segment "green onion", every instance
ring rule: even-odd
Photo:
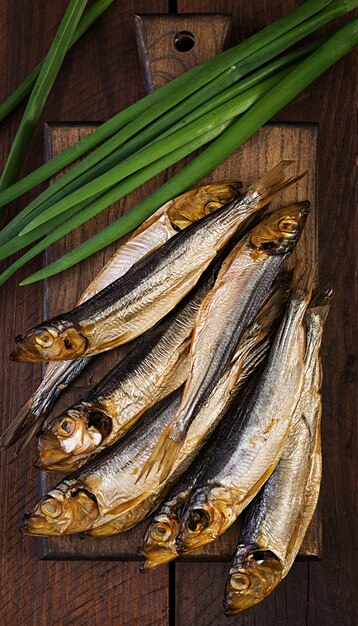
[[[4,189],[13,183],[17,178],[21,169],[27,150],[40,118],[49,93],[59,71],[87,2],[87,0],[71,0],[68,8],[60,25],[38,76],[13,143],[5,165],[0,182],[0,189]]]
[[[39,227],[34,234],[33,231],[30,233],[21,237],[15,237],[0,246],[0,261],[12,255],[18,251],[30,245],[51,231],[62,223],[63,221],[68,219],[87,206],[88,202],[84,202],[80,205],[72,208],[67,211],[61,216],[57,216]]]
[[[69,207],[106,190],[125,177],[135,171],[144,167],[147,163],[142,161],[146,155],[149,162],[158,158],[167,151],[178,148],[181,143],[187,143],[190,137],[198,128],[200,133],[206,131],[201,128],[205,123],[210,124],[212,120],[204,115],[197,123],[193,122],[183,128],[179,125],[181,129],[174,133],[172,128],[170,139],[160,137],[160,145],[156,142],[141,150],[120,164],[112,168],[103,174],[65,197],[33,219],[19,234],[25,234],[59,213]],[[269,45],[265,48],[265,57],[269,58],[273,51],[280,51],[326,23],[341,12],[341,3],[333,4],[302,24],[293,29],[281,37],[279,44]],[[245,61],[241,70],[241,75],[259,63],[260,55],[256,55],[255,58],[249,57]],[[216,112],[217,117],[225,114],[226,109],[224,107]],[[137,121],[135,121],[125,129],[128,139],[129,127],[138,126]]]
[[[7,99],[0,104],[0,121],[10,114],[13,109],[30,93],[38,77],[44,62],[44,58],[14,91],[10,95]],[[112,4],[113,0],[97,0],[83,14],[71,42],[70,47],[72,47],[78,40],[102,14],[108,7]]]
[[[122,162],[101,176],[67,196],[42,213],[23,229],[19,235],[27,234],[42,224],[70,208],[107,190],[137,171],[143,168],[183,145],[188,144],[191,140],[208,133],[221,124],[231,120],[246,110],[264,94],[268,91],[271,86],[281,79],[281,75],[272,77],[249,90],[233,98],[171,134],[150,144]]]
[[[259,53],[250,56],[236,68],[231,67],[229,71],[194,94],[185,101],[162,117],[125,145],[118,149],[89,173],[89,181],[100,178],[99,185],[107,178],[110,182],[111,174],[108,170],[112,163],[117,164],[120,160],[133,153],[134,147],[139,147],[143,140],[144,146],[160,131],[173,132],[173,123],[188,110],[193,112],[192,119],[196,119],[195,109],[201,116],[200,104],[207,101],[215,92],[215,87],[219,94],[221,88],[237,80],[237,75],[242,76],[277,54],[342,13],[342,2],[335,2],[330,6],[282,36],[279,42],[275,41],[265,47],[265,54]],[[59,202],[64,198],[70,201],[76,197],[75,191],[87,183],[82,177],[79,184],[76,178],[80,173],[87,170],[92,164],[96,164],[105,155],[112,151],[119,141],[123,143],[127,139],[138,129],[138,121],[134,120],[130,125],[118,133],[76,166],[25,208],[9,227],[12,231],[11,236],[21,231],[17,224],[21,220],[24,233],[31,229],[26,227],[32,220],[48,209],[56,214],[56,209],[50,208],[52,204],[49,199],[56,193],[56,198],[53,203]],[[63,187],[66,182],[76,181],[71,188]],[[42,223],[45,218],[38,217],[34,225]],[[104,184],[96,193],[103,192],[107,188]],[[0,237],[0,243],[7,235],[5,231]],[[184,118],[181,125],[186,125],[189,121]],[[45,197],[45,204],[40,209],[39,204],[43,202]],[[24,219],[33,210],[34,214]],[[69,192],[73,195],[68,198]],[[165,136],[162,132],[161,139]]]
[[[138,120],[138,129],[144,127],[165,112],[218,76],[233,65],[238,64],[275,40],[279,43],[280,39],[285,33],[306,20],[326,6],[330,4],[330,0],[308,0],[284,17],[257,33],[247,40],[194,68],[158,89],[119,113],[90,134],[24,178],[7,190],[0,194],[0,207],[4,205],[55,174],[93,148],[99,143],[110,137],[132,120]]]
[[[205,103],[196,108],[195,95],[188,98],[176,108],[170,111],[145,129],[128,143],[114,151],[105,158],[95,167],[89,167],[92,163],[96,164],[102,151],[107,149],[105,144],[68,171],[29,204],[10,222],[0,232],[0,245],[8,242],[24,228],[31,220],[44,211],[54,203],[101,175],[125,158],[149,143],[152,139],[157,137],[162,129],[168,134],[180,125],[172,126],[176,120],[181,119],[180,124],[184,125],[194,120],[232,97],[241,93],[265,79],[273,75],[279,70],[306,56],[318,47],[319,43],[326,38],[320,38],[319,40],[304,46],[265,66],[230,88],[226,89],[227,84],[232,84],[227,72],[222,74],[219,78],[205,86],[200,91],[201,100]],[[16,250],[21,249],[22,245],[17,244]],[[189,115],[182,118],[188,111]]]
[[[30,258],[58,239],[63,235],[96,215],[110,204],[116,201],[150,178],[159,173],[161,169],[173,164],[177,160],[189,154],[190,149],[194,150],[215,137],[227,126],[231,118],[232,112],[227,122],[221,124],[207,133],[202,135],[196,140],[192,140],[187,144],[145,168],[138,173],[129,177],[122,183],[117,184],[104,195],[98,194],[90,205],[86,205],[86,201],[67,210],[62,218],[60,214],[42,225],[38,229],[23,236],[14,238],[0,247],[0,260],[5,258],[17,250],[30,244],[59,224],[64,218],[68,220],[65,225],[65,230],[58,229],[34,248],[19,259],[20,265],[16,261],[15,268],[19,267],[28,259],[30,253]],[[282,77],[288,73],[288,68],[258,85],[243,93],[236,103],[236,112],[245,111],[256,101],[266,93],[272,85],[280,81]],[[69,220],[76,212],[80,214],[73,219]]]
[[[225,131],[207,148],[188,165],[149,197],[138,205],[128,213],[94,236],[50,265],[35,273],[20,283],[22,285],[29,284],[58,273],[74,265],[122,236],[138,225],[164,203],[193,185],[237,149],[274,115],[324,72],[342,57],[350,52],[358,43],[358,17],[341,28],[313,54],[285,77],[248,111]],[[0,277],[0,283],[4,279]]]
[[[53,243],[77,227],[84,223],[92,216],[91,213],[97,206],[101,206],[96,203],[96,207],[89,205],[39,242],[18,259],[0,275],[0,285],[4,283],[14,272]],[[192,151],[200,147],[204,141],[209,141],[216,135],[212,130],[208,137],[202,137],[193,141],[164,157],[151,166],[145,168],[122,183],[122,197],[133,190],[138,186],[144,183],[152,176],[154,176],[164,169],[171,166],[175,162],[186,156]],[[119,199],[117,189],[115,193],[111,190],[100,198],[104,205],[103,208]],[[221,133],[225,124],[216,129],[217,134]]]

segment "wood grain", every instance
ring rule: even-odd
[[[308,175],[296,185],[286,190],[272,202],[272,209],[299,200],[311,199],[312,211],[303,236],[298,247],[297,256],[305,261],[305,267],[316,265],[315,190],[315,162],[317,130],[314,125],[298,125],[276,124],[265,126],[239,150],[222,164],[206,178],[205,182],[240,179],[247,186],[259,178],[270,168],[283,159],[298,159],[291,167],[293,176],[308,170]],[[137,550],[147,524],[146,522],[119,536],[95,541],[84,541],[74,536],[55,538],[36,539],[43,546],[41,557],[48,559],[121,559],[139,560]],[[46,318],[71,308],[87,284],[98,272],[108,257],[108,249],[101,260],[98,255],[75,267],[46,281]],[[92,363],[63,395],[53,411],[53,417],[84,396],[89,389],[112,367],[125,352],[123,348],[102,355]],[[182,560],[226,560],[230,559],[237,543],[239,522],[218,540],[185,556]],[[46,142],[48,157],[59,153],[91,130],[92,126],[51,125],[47,129]],[[319,517],[315,517],[300,553],[300,558],[311,557],[319,558],[321,554],[320,542],[321,534]],[[50,259],[66,250],[74,247],[93,232],[93,224],[88,223],[53,246],[48,254]],[[125,206],[122,200],[96,219],[96,228],[102,228],[105,220],[114,219],[114,215],[129,210],[136,200],[137,191],[126,198]],[[39,471],[40,495],[45,495],[59,480],[58,475]]]
[[[2,510],[0,522],[1,544],[1,585],[0,626],[99,626],[105,625],[128,626],[168,625],[168,568],[146,578],[139,574],[137,564],[131,563],[40,562],[36,543],[20,534],[19,529],[24,512],[38,497],[37,471],[31,466],[36,455],[34,442],[21,459],[9,466],[13,451],[1,454],[0,490],[2,498]],[[140,76],[133,25],[133,13],[167,11],[167,3],[162,0],[125,0],[114,3],[67,56],[44,112],[43,120],[102,120],[143,95],[144,89]],[[16,0],[3,0],[0,4],[0,93],[2,99],[28,74],[45,53],[68,4],[68,0]],[[0,289],[0,311],[2,322],[0,361],[0,404],[3,430],[36,387],[40,378],[40,367],[27,365],[17,367],[8,360],[14,336],[22,328],[33,326],[42,314],[43,284],[18,288],[19,279],[39,268],[44,259],[38,258]],[[0,126],[0,168],[4,162],[23,110],[23,105]],[[43,123],[31,146],[24,173],[43,163]],[[7,209],[6,218],[18,211],[31,196],[29,195]],[[130,64],[131,72],[127,71],[126,63]]]
[[[198,64],[215,55],[224,49],[231,27],[231,17],[227,15],[204,14],[198,15],[142,15],[135,16],[136,35],[140,61],[144,78],[148,91],[152,91]],[[187,43],[193,47],[188,50],[176,49],[185,47]]]
[[[357,229],[355,188],[356,183],[357,125],[356,117],[358,56],[355,52],[335,67],[284,110],[277,119],[281,122],[315,124],[318,132],[317,195],[317,224],[319,251],[318,280],[333,285],[336,295],[327,324],[323,348],[324,370],[324,405],[323,430],[324,472],[322,494],[324,537],[323,562],[296,563],[286,580],[266,602],[230,622],[247,626],[354,626],[357,622],[357,570],[355,565],[357,485],[356,405],[357,359],[356,323],[357,295],[354,280]],[[9,626],[16,624],[28,626],[75,626],[168,624],[167,569],[139,577],[134,563],[40,562],[32,538],[22,538],[17,531],[24,512],[37,498],[36,472],[30,466],[35,454],[33,445],[27,456],[8,468],[11,453],[1,455],[1,491],[3,503],[0,530],[2,539],[0,623]],[[67,121],[103,120],[144,93],[137,60],[132,22],[132,13],[168,12],[168,3],[161,0],[124,0],[115,3],[68,55],[48,102],[43,119]],[[13,89],[45,53],[67,5],[67,0],[16,0],[3,0],[0,4],[0,92],[3,97]],[[21,278],[38,269],[43,259],[36,259],[0,290],[2,330],[0,403],[4,428],[36,386],[40,375],[40,368],[10,364],[7,358],[15,333],[38,322],[43,287],[41,283],[21,289],[16,286]],[[171,600],[176,599],[176,619],[170,606],[170,623],[180,626],[215,625],[230,623],[222,617],[221,598],[228,566],[220,563],[180,563],[171,568],[176,589],[170,591]],[[243,39],[296,6],[299,0],[240,2],[229,0],[178,0],[178,11],[233,13],[232,43]],[[22,106],[0,128],[0,157],[2,166],[17,127]],[[32,144],[24,172],[42,163],[42,126]],[[9,208],[9,215],[25,204],[25,200]]]

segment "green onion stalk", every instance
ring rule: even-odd
[[[261,50],[261,57],[264,58],[264,48],[276,40],[279,49],[281,38],[289,31],[307,20],[328,5],[337,5],[337,2],[328,0],[308,0],[286,15],[257,33],[245,41],[195,67],[188,72],[178,77],[120,112],[91,133],[35,171],[22,179],[15,185],[0,194],[0,206],[3,206],[52,176],[70,164],[132,122],[131,131],[133,135],[167,111],[233,66],[238,71],[237,65]],[[342,6],[342,11],[346,12],[345,7]],[[341,1],[341,5],[347,4]]]
[[[259,98],[267,92],[269,87],[281,80],[281,75],[270,78],[257,86],[231,99],[185,126],[135,153],[101,176],[67,196],[52,206],[32,221],[21,231],[20,235],[29,233],[48,220],[76,205],[106,191],[135,172],[140,170],[183,145],[187,145],[191,140],[209,133],[212,128],[216,128],[221,124],[231,120],[246,110]]]
[[[233,97],[256,85],[311,53],[324,38],[310,43],[276,60],[260,69],[231,87],[225,88],[228,71],[222,75],[216,80],[201,89],[202,105],[195,108],[194,99],[195,95],[188,98],[175,109],[170,111],[145,129],[131,140],[98,162],[100,154],[107,151],[106,145],[102,146],[63,175],[18,214],[0,232],[0,246],[8,242],[36,217],[64,197],[100,176],[129,156],[148,144],[155,138],[164,137],[208,112]],[[180,121],[175,124],[176,119]]]
[[[11,147],[0,181],[0,189],[4,189],[16,181],[19,174],[30,143],[39,121],[45,104],[50,91],[64,60],[83,12],[88,0],[71,0],[64,17],[59,27],[42,66],[32,91],[16,135]]]
[[[210,125],[211,121],[209,113],[174,132],[172,128],[169,136],[161,137],[155,142],[135,153],[131,156],[85,185],[60,200],[44,211],[23,228],[20,234],[25,234],[34,229],[58,213],[72,206],[105,191],[133,172],[145,166],[152,160],[158,159],[168,151],[176,149],[181,143],[185,144],[197,132],[205,132],[202,128],[206,124]],[[304,35],[315,30],[319,27],[327,23],[341,6],[342,3],[334,3],[303,24],[297,27],[282,37],[280,43],[281,49],[286,46],[288,41],[292,44]],[[224,104],[212,113],[218,122],[222,114],[225,122],[226,109]],[[253,67],[258,61],[258,57],[253,60],[250,56],[246,61],[246,69],[241,68],[241,73],[245,72],[248,66]]]
[[[37,65],[18,87],[0,104],[0,121],[3,121],[29,94],[33,88],[43,66],[45,59],[44,59],[37,64]],[[96,0],[84,13],[81,18],[70,44],[71,48],[112,3],[114,0]]]
[[[76,213],[73,218],[63,223],[55,230],[49,234],[26,252],[23,256],[18,259],[0,275],[0,284],[4,283],[14,272],[49,246],[65,235],[91,218],[91,212],[94,216],[98,211],[93,211],[93,205],[87,206],[83,210]],[[146,182],[152,175],[153,171],[157,174],[164,169],[171,166],[178,159],[184,158],[192,151],[199,148],[203,142],[210,139],[205,137],[195,140],[164,157],[154,164],[156,166],[153,170],[153,166],[148,167],[137,173],[122,183],[122,195],[132,192],[137,186]],[[113,203],[118,197],[116,192],[115,197],[111,190],[102,196],[104,204]],[[75,212],[73,208],[69,210],[68,217]],[[217,132],[220,133],[225,125],[218,127]],[[215,133],[211,132],[209,137],[212,139]]]
[[[93,201],[89,206],[86,201],[67,210],[65,214],[66,220],[58,229],[51,232],[10,266],[0,277],[0,284],[9,278],[19,268],[50,245],[66,234],[96,215],[107,206],[123,197],[148,180],[206,143],[210,142],[232,123],[232,118],[247,110],[250,106],[267,92],[274,83],[278,83],[289,70],[286,69],[233,99],[227,105],[227,118],[211,128],[206,127],[204,132],[184,145],[165,155],[133,174]],[[33,242],[33,231],[25,235],[14,239],[0,247],[0,259],[4,258],[13,252],[13,246],[23,242],[25,246]],[[56,227],[63,218],[61,214],[54,217],[49,221],[39,227],[34,234],[42,236],[46,231],[47,226],[49,231]]]
[[[358,44],[358,17],[341,28],[312,54],[309,58],[303,61],[237,120],[232,123],[229,127],[200,154],[171,179],[127,214],[117,220],[108,227],[56,261],[22,281],[22,285],[29,284],[58,273],[72,266],[116,240],[140,224],[162,205],[170,199],[183,192],[207,174],[252,136],[264,124],[317,78],[348,53]],[[0,283],[4,279],[0,277]]]

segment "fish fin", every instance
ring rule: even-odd
[[[111,510],[111,514],[118,516],[124,513],[133,508],[137,505],[141,503],[144,499],[148,498],[151,494],[150,492],[142,492],[140,495],[128,500],[127,500]]]
[[[154,447],[150,455],[139,474],[136,482],[143,477],[147,477],[153,469],[155,464],[158,463],[160,474],[160,481],[163,482],[168,476],[181,449],[184,438],[184,434],[179,438],[172,438],[172,428],[170,424],[162,433]]]
[[[331,303],[334,296],[333,290],[329,288],[318,288],[313,290],[312,296],[310,301],[309,308],[325,307],[329,307]]]
[[[276,282],[259,310],[255,321],[259,326],[265,335],[269,333],[282,316],[290,293],[290,289],[289,285],[292,277],[292,272],[286,272],[279,281]]]
[[[46,416],[41,412],[39,413],[32,410],[32,398],[30,398],[24,405],[10,425],[0,437],[0,449],[4,449],[9,447],[15,443],[31,430],[31,435],[26,438],[26,446],[33,434],[39,430]],[[25,447],[22,443],[20,447]]]
[[[283,160],[267,172],[258,182],[251,186],[251,190],[256,191],[261,197],[261,201],[259,206],[263,206],[269,203],[278,192],[299,181],[307,172],[302,173],[295,177],[286,178],[285,169],[296,161],[291,160]]]
[[[312,265],[307,269],[304,264],[303,260],[297,260],[293,275],[292,284],[292,295],[300,299],[305,299],[308,303],[311,299],[313,286],[314,276],[314,271]]]

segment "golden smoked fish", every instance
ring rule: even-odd
[[[144,450],[138,442],[138,426],[123,443],[123,453],[117,449],[117,460],[119,465],[124,461],[123,472],[131,470],[135,480],[131,480],[127,498],[123,497],[120,511],[106,520],[100,517],[86,534],[87,538],[102,537],[120,533],[130,528],[150,514],[168,492],[171,487],[187,468],[221,418],[233,405],[243,385],[261,362],[268,350],[270,343],[269,337],[282,313],[282,308],[287,297],[287,277],[283,277],[260,312],[258,318],[242,339],[238,348],[235,358],[193,423],[190,429],[181,455],[170,476],[164,481],[152,476],[148,479],[140,479],[138,484],[137,471],[146,460],[148,452],[147,448],[152,446],[153,430],[151,425],[143,426],[146,433],[143,440]],[[170,419],[179,404],[179,397],[176,397],[164,417]],[[127,460],[129,455],[126,451],[126,442],[130,444],[135,456],[131,462]],[[147,413],[141,421],[148,419]],[[163,418],[158,415],[158,423]],[[138,495],[145,490],[146,494]]]
[[[309,299],[307,291],[297,288],[290,299],[286,313],[275,337],[267,362],[252,396],[239,420],[236,420],[228,436],[220,444],[209,466],[200,479],[193,494],[186,505],[181,522],[178,540],[179,552],[191,550],[214,540],[227,530],[253,498],[272,473],[278,462],[287,438],[292,417],[299,399],[303,385],[305,342],[305,333],[303,320]]]
[[[173,312],[153,328],[149,330],[126,356],[81,400],[67,410],[43,429],[38,436],[39,458],[36,466],[42,469],[58,471],[71,471],[83,465],[90,457],[115,443],[136,423],[143,413],[183,384],[188,374],[190,338],[201,302],[214,283],[218,267],[217,262],[213,268],[204,273],[198,284],[176,308]]]
[[[197,220],[212,212],[238,196],[242,184],[237,182],[219,182],[191,190],[168,202],[159,209],[134,232],[124,245],[120,247],[84,291],[76,306],[88,300],[106,287],[112,282],[125,274],[137,261],[153,252],[166,242],[180,230]],[[55,402],[64,389],[74,380],[90,361],[90,357],[73,361],[55,361],[48,364],[45,371],[44,377],[36,391],[27,402],[2,436],[0,440],[0,447],[7,448],[27,434],[18,450],[17,454],[23,449],[45,420]]]
[[[267,350],[268,336],[279,313],[282,302],[275,293],[272,297],[270,315],[262,314],[262,325],[256,322],[243,336],[231,364],[224,373],[189,428],[185,442],[170,475],[165,481],[161,481],[160,475],[153,472],[146,476],[141,475],[141,470],[158,439],[178,408],[180,400],[180,389],[144,414],[139,422],[124,439],[93,459],[73,474],[66,477],[37,504],[32,513],[27,515],[23,527],[24,533],[36,535],[59,535],[89,531],[88,537],[104,536],[119,533],[131,527],[150,513],[189,466],[216,426],[234,401],[243,381],[248,379],[248,371],[252,372]]]
[[[230,361],[240,338],[259,310],[284,262],[294,249],[304,227],[309,209],[309,202],[301,202],[280,209],[264,217],[235,247],[224,262],[214,286],[203,301],[199,311],[193,334],[190,350],[190,369],[178,413],[163,434],[146,466],[149,471],[157,462],[164,478],[169,472],[191,423],[204,400],[213,388]]]
[[[11,355],[12,360],[29,361],[71,360],[99,353],[127,342],[142,334],[170,312],[176,305],[193,287],[216,255],[237,232],[244,222],[268,202],[277,191],[288,184],[284,171],[289,162],[282,162],[252,187],[245,194],[192,224],[170,239],[158,249],[141,259],[121,277],[75,309],[46,321],[16,338],[16,346]]]
[[[305,318],[307,330],[307,347],[305,359],[305,374],[303,391],[292,420],[288,438],[278,465],[248,510],[228,578],[224,600],[225,611],[227,615],[234,615],[255,605],[267,597],[288,573],[301,545],[317,504],[321,475],[321,443],[320,432],[321,410],[321,367],[319,354],[324,320],[328,312],[329,305],[308,309]]]
[[[170,492],[154,515],[146,531],[138,552],[145,557],[145,561],[141,566],[141,572],[151,571],[169,562],[178,556],[176,541],[178,536],[181,514],[185,503],[188,499],[217,445],[217,440],[224,436],[232,418],[231,411],[223,419],[211,437],[207,445],[177,484]]]

